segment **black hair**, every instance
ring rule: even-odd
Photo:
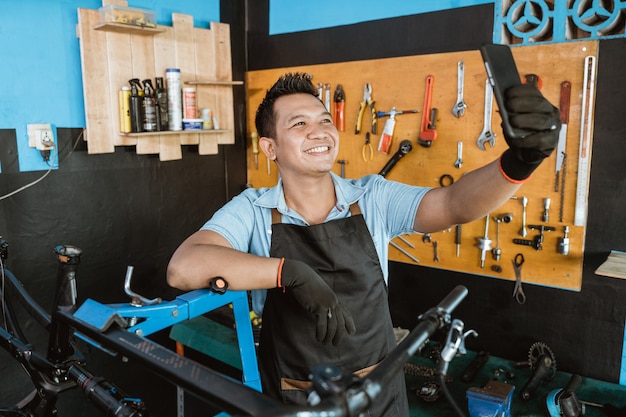
[[[255,123],[258,134],[262,137],[275,137],[275,123],[274,104],[278,98],[288,95],[297,94],[310,94],[318,98],[318,93],[311,80],[312,74],[296,72],[282,75],[271,88],[267,91],[266,95],[256,111]]]

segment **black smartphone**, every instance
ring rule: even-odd
[[[502,127],[505,134],[508,138],[523,138],[529,134],[529,131],[512,127],[509,121],[509,116],[505,106],[504,93],[507,89],[513,86],[520,85],[521,81],[510,47],[506,45],[490,44],[483,44],[480,49],[490,84],[492,85],[502,122]]]

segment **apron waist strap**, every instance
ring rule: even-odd
[[[304,391],[309,389],[313,386],[311,381],[300,380],[289,378],[281,378],[281,390],[299,390]],[[353,372],[353,374],[361,378],[366,376],[379,364],[375,364]]]

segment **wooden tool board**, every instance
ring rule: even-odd
[[[273,69],[246,73],[247,107],[247,132],[254,132],[254,114],[268,88],[284,73],[300,71],[312,74],[314,83],[331,83],[331,102],[337,84],[341,84],[345,92],[345,130],[339,133],[341,142],[338,158],[348,161],[345,167],[345,178],[354,178],[379,172],[397,150],[401,141],[407,139],[412,141],[413,149],[399,161],[386,177],[390,180],[428,187],[440,187],[440,176],[447,174],[458,180],[463,174],[497,159],[507,147],[501,131],[497,105],[494,98],[491,130],[496,134],[494,148],[479,149],[476,142],[483,129],[486,73],[479,50]],[[562,194],[554,190],[556,150],[535,172],[532,179],[521,187],[515,197],[527,196],[526,225],[542,225],[556,227],[555,231],[544,232],[543,250],[512,243],[513,238],[533,239],[540,231],[528,229],[526,238],[519,234],[522,222],[522,206],[519,200],[512,199],[490,215],[513,214],[513,222],[500,224],[499,246],[502,250],[501,260],[497,263],[488,252],[484,268],[480,267],[480,251],[477,246],[478,239],[484,235],[485,218],[463,225],[460,257],[456,257],[455,228],[431,234],[431,243],[424,242],[420,234],[404,235],[405,242],[397,238],[392,241],[418,259],[419,265],[509,280],[515,279],[512,261],[516,254],[522,253],[526,259],[521,273],[523,282],[580,291],[582,282],[582,266],[586,221],[584,226],[574,226],[574,220],[580,135],[585,57],[597,57],[598,43],[592,41],[518,47],[511,48],[522,80],[527,73],[540,76],[542,94],[555,105],[559,106],[561,83],[568,80],[572,84],[565,167],[566,179],[563,197],[563,221],[558,221]],[[395,132],[389,154],[378,153],[377,146],[387,118],[379,118],[377,135],[370,135],[375,157],[366,163],[362,158],[362,149],[371,120],[368,109],[365,114],[360,135],[355,135],[355,123],[365,83],[372,83],[376,111],[417,109],[421,113],[396,115]],[[438,136],[430,148],[419,146],[417,140],[423,113],[427,75],[434,76],[432,104],[438,111],[436,122]],[[273,163],[268,176],[266,155],[260,152],[258,170],[255,166],[249,133],[248,138],[248,183],[254,187],[270,187],[277,183],[277,171]],[[467,105],[464,116],[457,118],[451,113],[457,99],[457,61],[464,62],[464,100]],[[562,238],[564,226],[569,226],[570,255],[562,255],[557,252],[558,238]],[[416,263],[392,246],[389,259],[399,262]],[[463,162],[460,168],[455,167],[458,140],[463,142]],[[488,236],[496,248],[496,221],[490,220]],[[551,198],[548,222],[543,222],[544,198]],[[439,262],[435,262],[432,241],[437,241]],[[340,165],[336,164],[335,173],[340,174]],[[500,273],[492,269],[493,265],[500,268]]]

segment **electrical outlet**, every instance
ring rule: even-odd
[[[54,149],[55,144],[54,135],[51,124],[28,124],[27,127],[29,142],[29,147],[33,147],[40,151],[46,151]]]

